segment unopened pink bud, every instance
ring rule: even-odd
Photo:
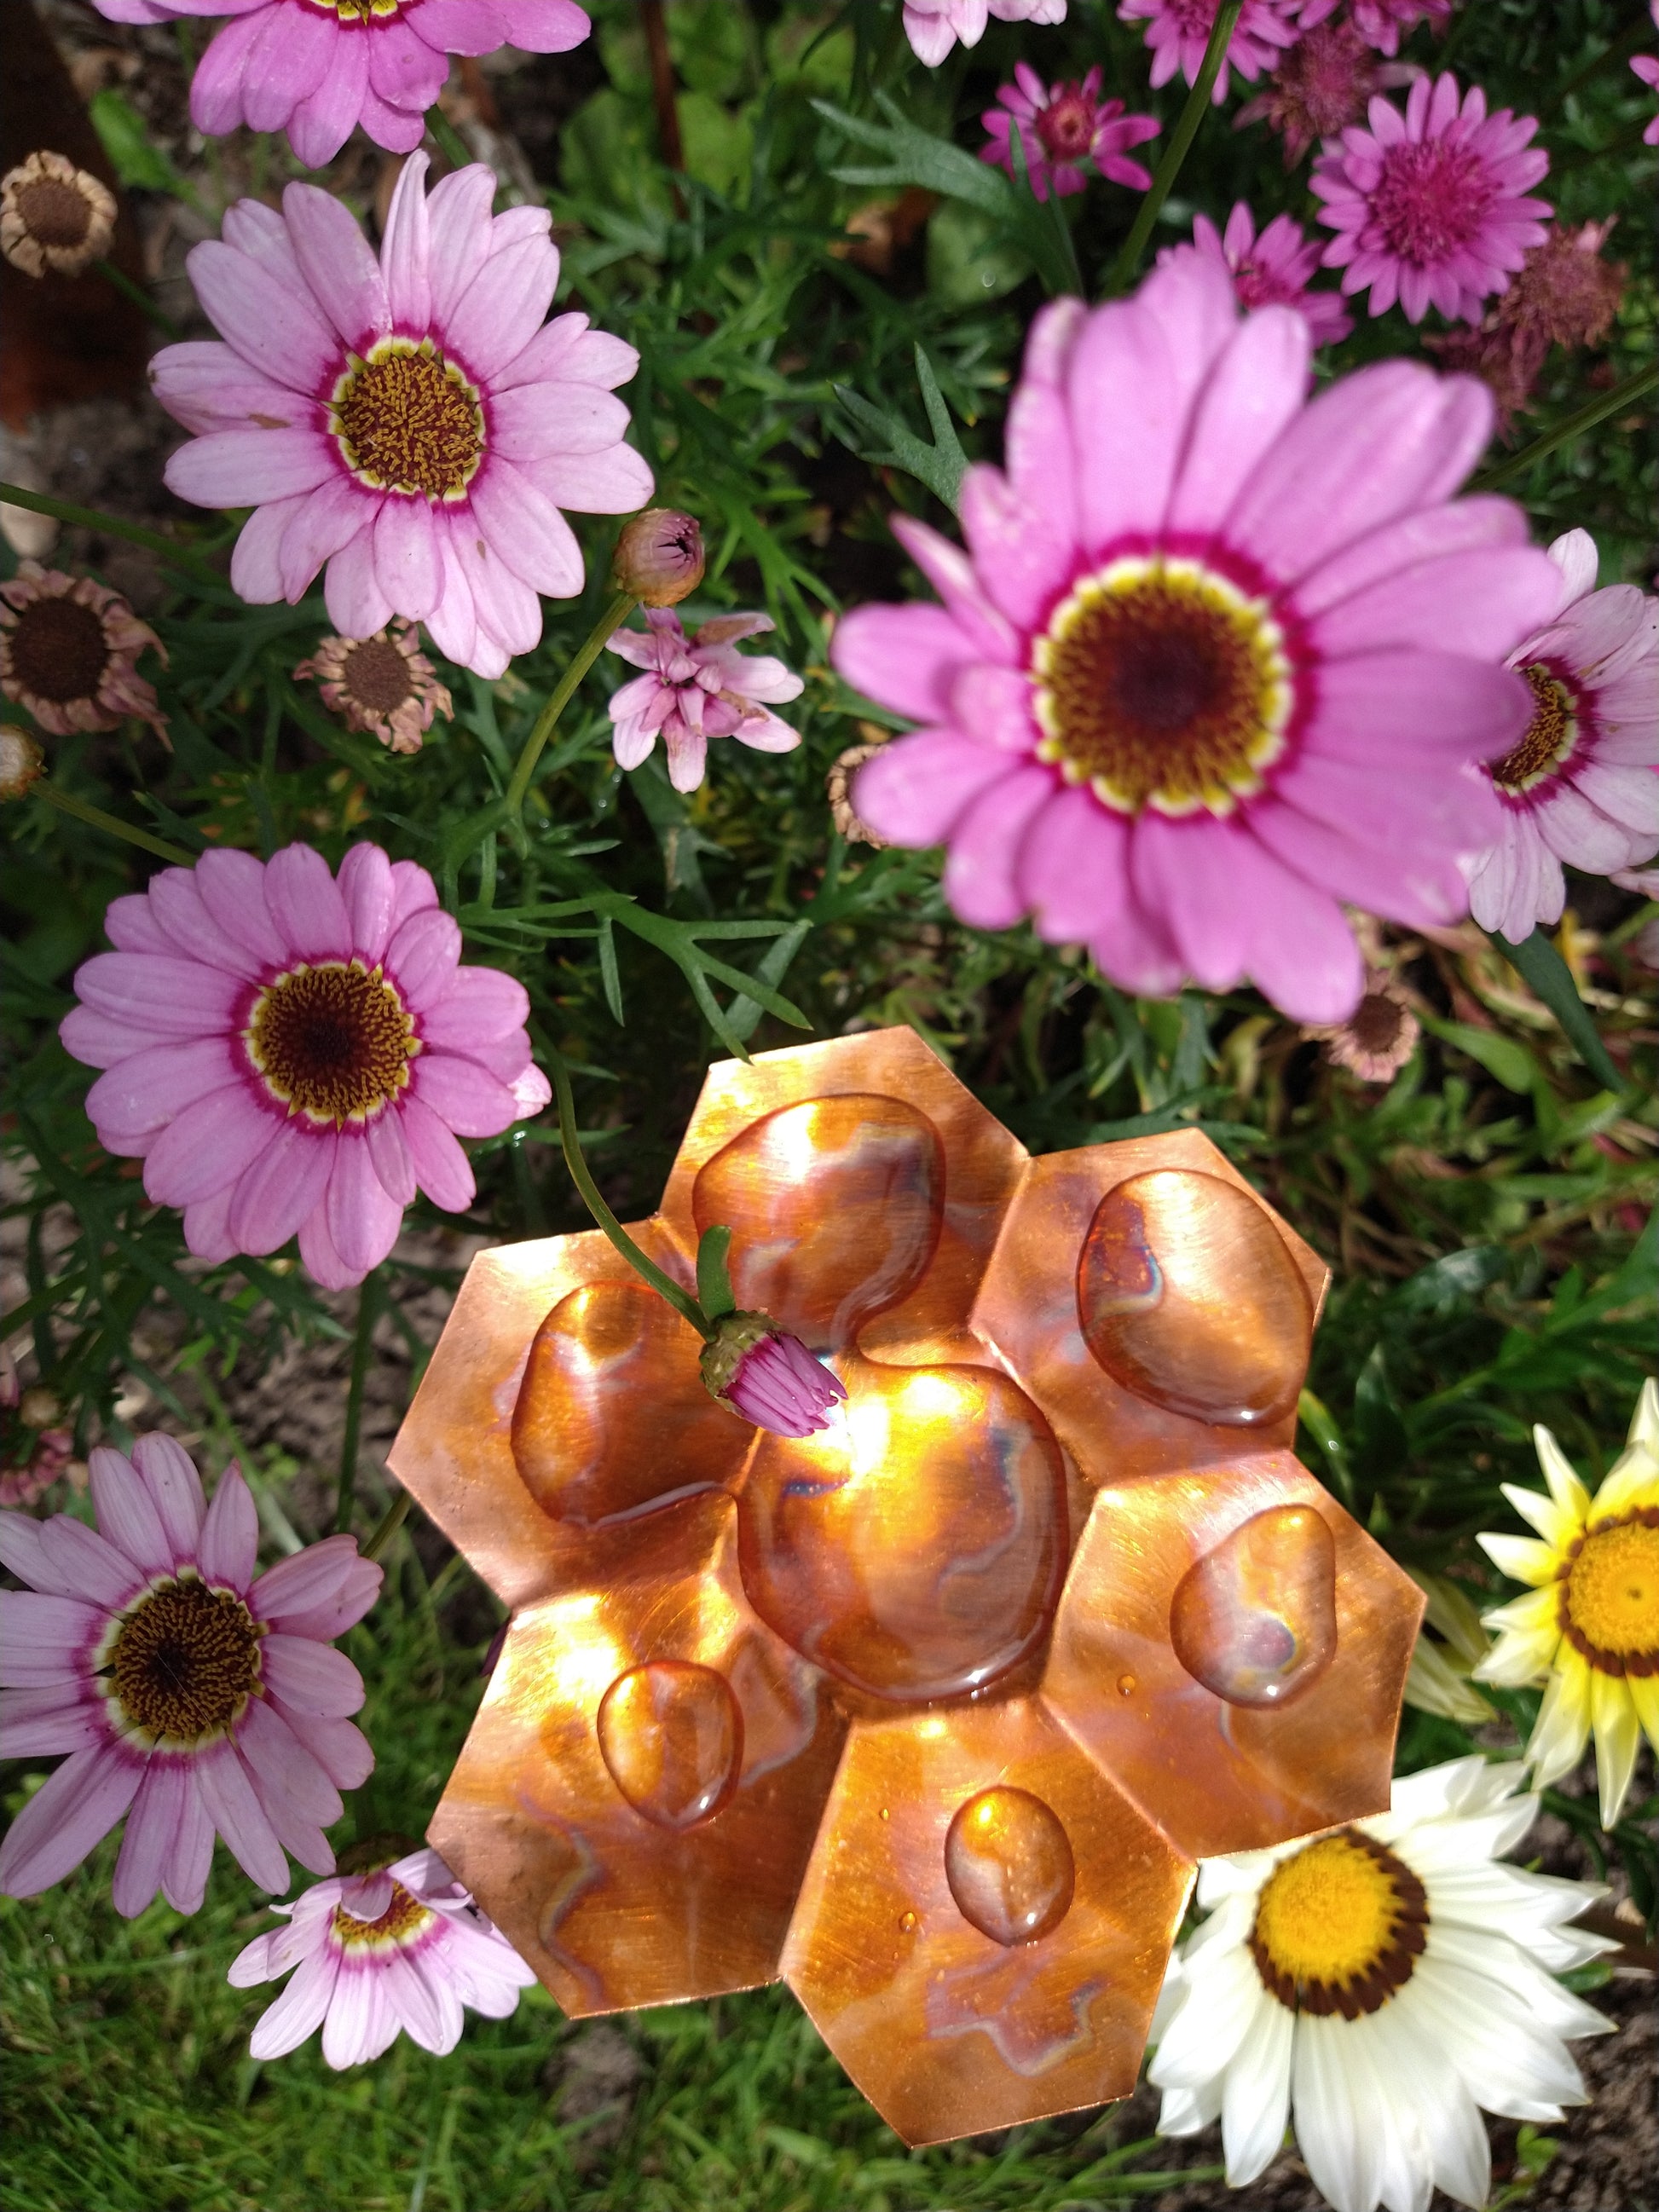
[[[833,1407],[848,1395],[843,1385],[797,1338],[780,1330],[764,1314],[734,1312],[719,1321],[715,1336],[705,1346],[701,1359],[702,1376],[711,1394],[754,1425],[786,1437],[804,1437],[829,1426]]]
[[[621,532],[613,563],[612,580],[617,587],[647,606],[665,607],[676,605],[696,588],[704,574],[705,559],[700,526],[693,516],[677,510],[649,509],[633,518]]]

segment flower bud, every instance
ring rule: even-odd
[[[796,1339],[781,1330],[763,1313],[735,1311],[724,1316],[715,1323],[716,1334],[705,1346],[699,1360],[702,1379],[712,1395],[754,1425],[786,1437],[804,1437],[830,1425],[830,1408],[847,1395],[843,1384]]]
[[[700,527],[694,517],[677,510],[648,509],[632,519],[621,532],[611,570],[614,586],[648,606],[665,607],[676,605],[696,588],[704,574],[705,558]]]
[[[42,750],[30,733],[15,725],[0,725],[0,801],[23,798],[34,781],[45,773],[46,763]]]

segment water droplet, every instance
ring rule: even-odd
[[[1133,1695],[1137,1686],[1137,1678],[1133,1674],[1126,1672],[1117,1678],[1116,1687],[1120,1696],[1126,1698]]]
[[[900,1917],[899,1926],[901,1931],[907,1934],[914,1932],[918,1924],[918,1917],[914,1911],[907,1911]]]
[[[659,1826],[680,1832],[708,1819],[726,1802],[736,1784],[742,1757],[742,1713],[726,1680],[713,1669],[691,1662],[660,1660],[634,1668],[612,1683],[599,1705],[596,1728],[605,1763],[621,1795],[636,1811]]]
[[[1325,1519],[1310,1504],[1273,1507],[1248,1519],[1184,1574],[1170,1602],[1170,1635],[1176,1656],[1189,1674],[1230,1704],[1254,1707],[1283,1706],[1327,1669],[1337,1649],[1334,1544]]]
[[[1305,1373],[1312,1329],[1312,1305],[1304,1280],[1267,1210],[1248,1193],[1217,1176],[1169,1168],[1132,1177],[1108,1194],[1097,1210],[1079,1258],[1079,1322],[1097,1364],[1137,1395],[1191,1418],[1232,1425],[1257,1425],[1290,1409]]]
[[[885,1806],[879,1808],[878,1816],[881,1820],[888,1822],[890,1819],[890,1808]]]
[[[1036,1941],[1055,1929],[1071,1907],[1075,1880],[1074,1858],[1064,1828],[1054,1811],[1039,1798],[1018,1788],[998,1784],[978,1794],[959,1808],[950,1826],[945,1846],[945,1871],[951,1893],[964,1917],[993,1941],[1006,1947]]]
[[[840,1364],[849,1396],[834,1428],[807,1440],[762,1435],[738,1498],[739,1563],[744,1589],[757,1613],[799,1653],[841,1680],[880,1698],[906,1700],[963,1695],[1006,1674],[1043,1635],[1058,1595],[1068,1550],[1064,1460],[1041,1412],[1011,1379],[989,1368],[956,1365],[897,1370],[845,1355]]]

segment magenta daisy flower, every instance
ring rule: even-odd
[[[248,199],[226,212],[222,238],[192,248],[188,268],[202,305],[228,343],[189,343],[164,349],[150,364],[156,396],[196,436],[170,457],[165,481],[178,495],[205,507],[254,507],[232,556],[231,582],[246,601],[298,600],[326,561],[325,601],[333,629],[351,639],[374,636],[398,614],[422,623],[450,659],[492,678],[541,638],[540,594],[568,599],[583,587],[583,556],[562,510],[623,514],[642,504],[653,481],[642,458],[623,442],[629,413],[610,388],[635,373],[636,351],[570,313],[545,323],[560,270],[546,210],[524,206],[492,217],[495,177],[482,165],[458,170],[425,193],[426,156],[405,163],[392,196],[379,262],[342,203],[313,185],[289,185],[281,214]]]
[[[1431,20],[1437,31],[1443,28],[1450,14],[1452,0],[1353,0],[1348,16],[1370,46],[1391,58],[1397,53],[1401,34],[1410,32],[1420,20]],[[1304,32],[1324,22],[1341,3],[1341,0],[1303,0],[1298,20]]]
[[[1659,57],[1639,55],[1632,58],[1630,66],[1640,80],[1656,93],[1659,93]],[[1644,132],[1644,143],[1650,145],[1659,144],[1659,112],[1656,114]],[[1656,29],[1659,33],[1659,0],[1650,0],[1650,10]]]
[[[938,66],[958,41],[971,48],[983,37],[988,18],[1052,25],[1066,20],[1067,0],[903,0],[902,23],[913,51],[927,66]]]
[[[449,55],[487,55],[505,44],[534,52],[564,52],[587,37],[590,19],[572,0],[93,0],[104,17],[123,22],[155,23],[179,17],[222,16],[232,18],[213,40],[196,70],[190,100],[191,120],[206,135],[222,135],[243,125],[258,131],[286,130],[297,158],[313,168],[331,161],[359,124],[377,145],[406,154],[421,143],[424,111],[434,104],[447,76]]]
[[[417,1187],[445,1211],[464,1211],[474,1196],[473,1174],[456,1138],[495,1135],[549,1103],[549,1082],[531,1060],[524,987],[497,969],[459,965],[462,939],[426,871],[363,842],[349,849],[335,878],[314,849],[292,844],[264,865],[240,850],[210,850],[193,867],[161,870],[143,893],[114,900],[105,921],[115,951],[87,960],[74,979],[79,1002],[60,1025],[64,1045],[77,1059],[106,1071],[89,1091],[86,1109],[106,1152],[144,1159],[144,1190],[154,1202],[183,1208],[187,1247],[207,1261],[273,1253],[298,1232],[301,1258],[315,1279],[331,1290],[357,1282],[390,1251]]]
[[[227,1979],[239,1989],[269,1982],[297,1967],[285,1990],[257,2022],[249,2044],[252,2057],[263,2061],[289,2054],[321,2026],[325,2061],[337,2070],[379,2057],[403,2031],[424,2049],[441,2056],[454,2049],[462,2031],[464,2005],[495,2019],[509,2017],[536,1976],[479,1910],[434,1851],[422,1848],[375,1872],[332,1877],[311,1887],[292,1905],[272,1908],[288,1917],[289,1925],[255,1938],[232,1962]]]
[[[1317,345],[1340,343],[1352,331],[1352,321],[1336,295],[1309,289],[1310,280],[1319,265],[1320,243],[1307,241],[1300,226],[1288,215],[1277,216],[1258,236],[1249,205],[1241,200],[1234,204],[1224,234],[1203,214],[1194,217],[1193,246],[1163,249],[1160,263],[1186,253],[1195,253],[1226,269],[1240,305],[1249,311],[1273,304],[1294,307],[1307,319]]]
[[[1301,313],[1272,306],[1242,319],[1224,271],[1194,253],[1154,272],[1133,299],[1092,311],[1060,301],[1036,319],[1008,421],[1006,469],[971,467],[961,491],[967,553],[907,518],[893,527],[945,603],[857,609],[836,629],[832,658],[850,685],[924,726],[864,766],[853,789],[857,814],[896,844],[950,847],[944,887],[963,921],[997,930],[1030,912],[1049,940],[1085,942],[1114,983],[1164,994],[1190,976],[1213,990],[1249,977],[1296,1021],[1340,1022],[1360,998],[1364,972],[1341,902],[1415,925],[1449,923],[1468,908],[1459,859],[1490,841],[1498,801],[1471,765],[1504,750],[1525,728],[1530,695],[1502,658],[1556,605],[1559,581],[1510,501],[1452,500],[1489,437],[1492,403],[1482,386],[1399,359],[1361,369],[1308,399],[1311,331]]]
[[[285,1851],[313,1872],[331,1872],[335,1860],[322,1830],[342,1816],[341,1790],[359,1786],[374,1763],[368,1742],[349,1719],[365,1697],[358,1670],[331,1643],[370,1609],[383,1577],[345,1534],[312,1546],[257,1574],[258,1523],[252,1498],[234,1463],[225,1468],[209,1507],[191,1460],[172,1438],[156,1433],[139,1438],[130,1458],[103,1446],[89,1455],[98,1533],[72,1516],[0,1514],[0,1559],[29,1588],[1,1593],[0,1729],[7,1758],[70,1754],[18,1815],[0,1846],[0,1893],[30,1897],[62,1880],[128,1814],[112,1892],[118,1912],[136,1917],[160,1892],[181,1913],[201,1906],[216,1832],[252,1881],[277,1893],[289,1882]]]
[[[1563,861],[1597,876],[1631,870],[1659,851],[1659,605],[1631,585],[1596,590],[1597,554],[1593,539],[1582,529],[1567,532],[1548,549],[1563,580],[1559,605],[1550,624],[1519,645],[1510,659],[1530,687],[1534,714],[1518,743],[1487,769],[1504,811],[1500,833],[1471,872],[1470,907],[1477,922],[1519,944],[1540,924],[1557,922],[1565,905]]]
[[[1126,115],[1121,100],[1099,100],[1103,70],[1094,66],[1081,82],[1067,81],[1049,88],[1022,61],[1015,65],[1016,83],[999,88],[999,106],[985,112],[981,118],[992,142],[981,149],[981,158],[1015,175],[1010,134],[1018,130],[1028,179],[1037,199],[1046,199],[1051,188],[1061,197],[1084,191],[1088,179],[1083,163],[1089,161],[1102,175],[1128,187],[1146,190],[1152,182],[1150,172],[1126,157],[1127,149],[1158,135],[1160,125],[1149,115]]]
[[[799,732],[770,712],[770,705],[794,699],[803,690],[803,681],[775,656],[747,657],[737,650],[737,640],[773,629],[771,618],[761,613],[728,615],[708,621],[689,640],[678,615],[667,607],[647,607],[647,633],[621,628],[608,640],[608,649],[646,673],[619,689],[610,702],[615,758],[624,769],[636,769],[652,752],[659,732],[664,738],[671,781],[677,791],[690,792],[703,781],[708,739],[728,736],[755,750],[774,753],[790,751],[801,743]]]
[[[1116,14],[1122,21],[1146,21],[1145,41],[1154,54],[1149,80],[1154,89],[1169,82],[1179,70],[1189,85],[1196,81],[1215,20],[1218,0],[1121,0]],[[1244,0],[1215,82],[1212,99],[1218,106],[1227,97],[1231,70],[1251,82],[1273,65],[1279,53],[1294,45],[1299,34],[1291,20],[1295,0]]]
[[[1409,89],[1405,113],[1378,95],[1368,105],[1369,130],[1350,126],[1316,161],[1311,190],[1327,204],[1318,218],[1339,234],[1325,248],[1324,265],[1343,268],[1342,290],[1348,295],[1370,288],[1370,313],[1377,316],[1399,301],[1410,321],[1418,322],[1431,304],[1449,319],[1477,320],[1486,297],[1504,291],[1529,247],[1542,242],[1549,203],[1523,196],[1548,170],[1547,154],[1528,145],[1538,123],[1505,109],[1487,117],[1484,91],[1474,86],[1460,100],[1456,80],[1449,71],[1435,80],[1419,76]]]

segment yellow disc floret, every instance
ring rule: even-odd
[[[1607,1674],[1659,1674],[1659,1508],[1646,1507],[1589,1528],[1575,1552],[1561,1584],[1561,1624],[1564,1632],[1590,1664]]]
[[[1428,1911],[1422,1885],[1402,1861],[1358,1830],[1345,1828],[1316,1840],[1282,1862],[1262,1887],[1249,1945],[1268,1991],[1291,2008],[1353,2017],[1376,2009],[1411,1977],[1414,1956],[1422,1951]]]

